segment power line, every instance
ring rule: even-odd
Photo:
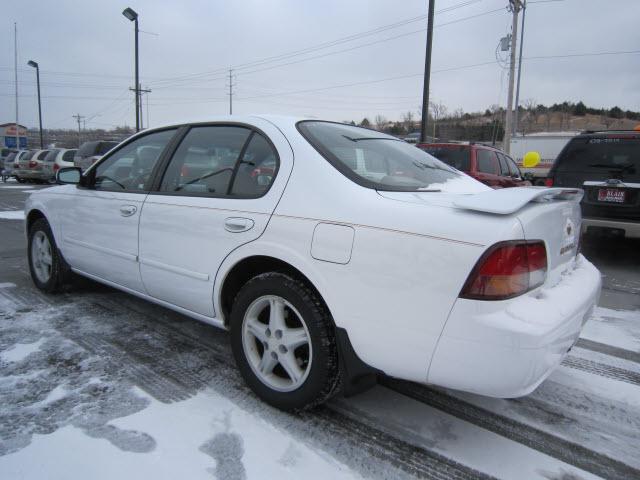
[[[396,28],[425,19],[428,15],[421,15],[413,17],[365,31],[318,44],[302,49],[292,51],[240,64],[233,66],[234,70],[239,70],[248,68],[263,64],[281,60],[323,49],[369,36],[391,29]],[[192,78],[213,75],[219,73],[225,70],[223,67],[209,71],[192,73],[161,80],[157,83],[194,79]],[[469,0],[435,12],[438,14],[445,13],[477,3],[483,0]]]

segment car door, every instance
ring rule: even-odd
[[[72,202],[67,202],[64,213],[60,214],[65,258],[73,268],[138,292],[144,292],[138,265],[138,224],[143,203],[151,184],[153,171],[162,153],[177,131],[173,128],[149,133],[132,139],[92,168],[85,174],[87,187],[79,186]]]
[[[213,300],[213,286],[217,270],[224,259],[232,250],[259,237],[263,232],[282,193],[293,164],[293,156],[290,146],[280,131],[267,121],[257,121],[253,126],[233,124],[192,125],[175,148],[155,191],[151,192],[144,204],[140,222],[140,268],[143,282],[149,295],[207,317],[214,317]]]
[[[500,173],[500,166],[495,152],[491,150],[482,148],[478,148],[476,151],[476,159],[477,179],[485,184],[494,188],[503,188],[503,182]]]

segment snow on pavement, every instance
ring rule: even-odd
[[[25,216],[24,211],[20,210],[11,210],[7,211],[0,211],[0,219],[17,220],[24,220]]]
[[[247,390],[233,367],[225,333],[121,293],[82,292],[50,297],[31,289],[10,285],[0,291],[0,478],[68,478],[71,471],[76,478],[257,478],[512,478],[571,479],[640,477],[640,384],[635,383],[640,363],[590,349],[579,343],[569,356],[573,363],[563,365],[534,393],[521,399],[500,400],[390,380],[353,399],[337,399],[326,407],[300,415],[288,415],[264,405]],[[616,343],[618,349],[634,347],[620,336],[631,335],[640,319],[638,312],[596,310],[602,332],[586,329],[588,341]]]

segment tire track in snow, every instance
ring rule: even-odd
[[[640,386],[640,374],[621,368],[573,356],[566,356],[561,365],[571,368],[593,374],[612,379],[621,381],[635,385]]]
[[[580,338],[576,345],[578,347],[612,356],[621,359],[638,363],[640,363],[640,353],[602,343],[587,339]]]
[[[336,408],[329,405],[325,405],[315,410],[301,414],[303,419],[323,432],[350,444],[350,448],[364,450],[378,459],[387,462],[405,473],[422,478],[437,480],[489,480],[495,478],[426,448],[417,446],[344,414]],[[215,361],[235,371],[235,364],[229,349],[219,345],[211,345],[201,338],[193,336],[176,327],[176,322],[163,315],[152,317],[136,308],[131,308],[122,304],[102,299],[94,301],[106,314],[110,309],[115,315],[119,312],[135,313],[148,318],[153,324],[153,335],[159,335],[182,341],[194,347],[211,353]],[[112,355],[120,348],[128,355],[116,357],[129,367],[129,363],[142,361],[154,363],[149,369],[161,377],[164,373],[154,369],[162,364],[157,360],[166,358],[161,349],[151,347],[150,353],[154,355],[149,359],[137,359],[131,356],[131,352],[142,353],[146,349],[140,346],[126,345],[127,339],[112,341],[117,348],[111,353],[105,350],[105,355]],[[172,367],[173,374],[181,378],[184,375],[193,377],[193,373],[175,363]],[[338,451],[340,445],[325,443],[324,448],[337,450],[333,453],[340,456],[345,454]],[[216,375],[224,376],[229,374],[212,365]],[[206,387],[206,381],[201,385]],[[143,390],[145,385],[139,385]],[[146,391],[155,396],[151,391]]]
[[[487,480],[496,478],[479,471],[475,470],[433,451],[415,446],[398,438],[359,421],[329,406],[322,406],[317,408],[312,412],[305,415],[310,422],[315,423],[325,431],[338,438],[345,439],[356,444],[376,458],[385,460],[400,469],[419,478],[450,480]]]
[[[640,478],[640,471],[619,461],[575,443],[550,434],[535,427],[496,413],[445,393],[425,386],[386,377],[381,379],[380,384],[394,391],[473,424],[569,464],[604,478],[611,479],[627,480],[631,478]]]

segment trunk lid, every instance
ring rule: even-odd
[[[517,187],[508,189],[488,190],[469,194],[404,192],[378,192],[385,197],[406,202],[444,206],[461,210],[476,212],[484,215],[515,216],[521,224],[525,240],[541,240],[546,243],[548,268],[547,282],[557,283],[563,271],[570,267],[578,252],[581,224],[580,202],[583,196],[582,189],[535,187]],[[505,238],[499,240],[518,240],[513,238]]]

